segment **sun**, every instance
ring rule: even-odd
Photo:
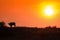
[[[51,6],[47,6],[44,11],[46,16],[52,16],[54,14],[54,10]]]
[[[45,18],[48,19],[52,19],[56,18],[59,13],[59,6],[58,2],[54,1],[45,1],[41,2],[39,5],[38,3],[37,9],[37,13],[38,11],[37,16],[40,17],[41,17],[45,19]]]

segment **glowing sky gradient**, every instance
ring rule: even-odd
[[[55,26],[55,25],[59,27],[60,25],[60,7],[59,9],[60,5],[60,0],[0,0],[0,21],[5,21],[7,23],[13,21],[15,21],[17,25],[28,26],[33,26],[42,27],[52,25],[50,26]],[[41,15],[42,13],[40,12],[42,11],[38,9],[41,8],[41,3],[43,2],[50,2],[52,5],[55,1],[57,5],[58,10],[57,8],[58,12],[58,13],[53,19],[49,19]],[[46,5],[47,5],[47,4],[46,3]],[[39,7],[39,5],[40,5],[40,6]],[[44,5],[43,4],[43,6],[44,6]]]

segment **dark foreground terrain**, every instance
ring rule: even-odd
[[[48,28],[50,27],[46,28],[34,28],[22,27],[16,27],[12,28],[4,27],[5,28],[0,28],[0,40],[60,40],[60,28]]]

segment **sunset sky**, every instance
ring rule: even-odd
[[[60,0],[0,0],[0,21],[5,21],[7,23],[12,21],[17,22],[15,23],[19,26],[28,26],[31,27],[29,26],[35,27],[33,26],[37,27],[41,27],[52,26],[56,26],[60,27]],[[49,13],[46,11],[50,10],[50,12]]]

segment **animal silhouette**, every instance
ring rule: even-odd
[[[9,24],[11,28],[14,27],[16,27],[16,23],[14,22],[9,22],[11,23],[7,23]]]

